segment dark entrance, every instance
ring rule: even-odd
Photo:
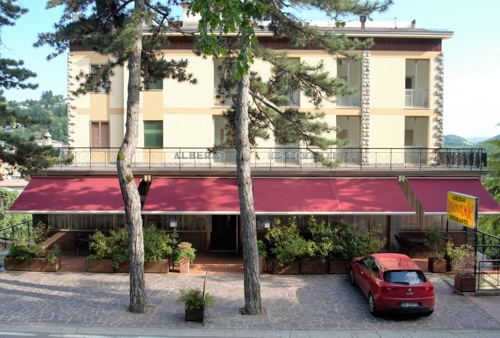
[[[212,215],[211,249],[209,250],[216,251],[236,251],[236,223],[237,215]]]

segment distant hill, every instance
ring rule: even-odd
[[[444,135],[444,147],[453,147],[462,148],[460,147],[467,148],[471,147],[474,148],[484,148],[487,152],[491,152],[492,148],[486,141],[493,139],[500,139],[500,135],[495,136],[491,138],[486,138],[476,137],[467,139],[463,137],[455,135]]]
[[[444,138],[444,146],[447,147],[474,147],[475,145],[476,144],[460,136],[454,135],[445,135]]]

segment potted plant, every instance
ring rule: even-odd
[[[176,302],[184,304],[185,312],[185,321],[202,321],[204,313],[204,309],[211,307],[215,304],[215,298],[210,294],[206,292],[203,294],[202,290],[198,288],[183,288],[179,290],[181,295],[176,299]]]
[[[96,231],[93,235],[89,237],[89,246],[93,253],[86,258],[86,267],[89,272],[102,272],[109,273],[117,271],[118,272],[128,272],[128,267],[125,263],[128,259],[128,252],[129,248],[128,239],[128,234],[127,229],[123,227],[116,230],[110,230],[108,237],[100,231]]]
[[[24,234],[18,235],[13,240],[13,244],[9,247],[9,252],[5,260],[5,268],[8,270],[28,271],[47,272],[55,272],[59,270],[60,266],[60,259],[59,254],[61,250],[59,245],[55,244],[48,248],[46,246],[49,231],[48,226],[40,222],[37,226],[32,228],[31,237]]]
[[[440,225],[436,224],[432,224],[427,230],[425,236],[425,246],[429,249],[428,266],[428,270],[431,272],[442,273],[446,272],[446,262],[445,258],[443,254],[444,242],[444,238],[442,230]]]
[[[380,235],[384,232],[379,224],[370,229],[366,226],[364,226],[354,223],[345,223],[343,222],[336,225],[332,234],[332,249],[329,255],[329,273],[348,273],[350,268],[350,262],[355,257],[362,256],[367,254],[379,252],[385,246],[385,239]]]
[[[168,259],[173,255],[173,246],[176,241],[178,236],[176,232],[168,233],[162,229],[158,229],[153,223],[144,227],[143,231],[144,241],[144,268],[145,272],[156,273],[167,273],[169,270],[169,263]]]
[[[308,228],[311,234],[312,248],[313,252],[311,258],[302,258],[300,262],[300,273],[310,274],[315,273],[323,274],[328,272],[328,258],[333,248],[333,242],[332,240],[335,234],[335,231],[331,224],[322,220],[318,222],[312,215],[308,221]]]
[[[267,272],[267,256],[268,256],[266,243],[262,240],[258,240],[257,242],[257,246],[259,258],[259,265],[260,273],[265,272]]]
[[[174,249],[173,255],[174,257],[174,265],[179,267],[180,273],[189,273],[190,264],[194,262],[196,255],[196,249],[192,247],[192,244],[188,242],[180,242]]]
[[[301,236],[298,227],[296,223],[295,218],[291,218],[287,224],[281,224],[281,220],[277,219],[273,222],[273,226],[269,229],[265,236],[268,243],[272,261],[272,272],[278,274],[298,274],[300,271],[300,260],[306,257],[312,257],[314,253],[313,243],[312,241],[308,241]]]
[[[459,246],[453,246],[449,248],[449,254],[452,259],[452,266],[455,273],[454,278],[454,286],[457,291],[462,292],[474,292],[476,279],[473,273],[471,273],[468,262],[470,257],[473,250],[472,246],[467,244],[463,244]]]

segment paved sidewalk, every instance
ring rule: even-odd
[[[183,306],[175,302],[180,287],[202,287],[204,275],[158,274],[146,274],[147,297],[150,308],[147,314],[133,314],[127,311],[129,300],[128,288],[129,284],[128,274],[52,273],[37,273],[8,271],[0,273],[0,336],[5,332],[24,330],[35,332],[49,332],[99,334],[146,335],[209,337],[265,337],[338,336],[342,332],[349,332],[344,337],[350,337],[353,333],[392,332],[394,337],[400,337],[402,332],[440,332],[444,334],[455,332],[452,336],[468,336],[500,337],[500,296],[464,296],[454,293],[444,276],[431,273],[427,274],[436,287],[437,302],[434,314],[428,317],[406,318],[375,318],[369,314],[365,299],[359,289],[351,286],[345,275],[291,275],[287,276],[265,275],[261,276],[261,292],[265,313],[257,316],[245,316],[238,314],[238,310],[243,304],[243,275],[208,275],[208,291],[216,297],[216,304],[210,311],[210,317],[205,327],[199,322],[185,322]]]

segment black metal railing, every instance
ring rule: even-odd
[[[477,287],[478,290],[492,290],[500,291],[500,237],[495,236],[479,230],[477,232]]]
[[[325,150],[316,149],[316,153],[298,147],[266,148],[260,148],[252,149],[251,164],[254,169],[273,170],[286,168],[296,170],[308,170],[312,169],[331,170],[342,168],[357,170],[382,169],[387,170],[396,170],[404,168],[419,170],[433,168],[450,168],[474,170],[483,170],[487,165],[487,155],[483,148],[421,148],[417,147],[395,148],[360,148],[356,147],[336,148]],[[137,148],[133,160],[133,166],[137,168],[154,169],[162,168],[176,170],[189,170],[194,168],[215,169],[236,167],[236,149],[226,149],[211,151],[206,148],[187,147],[185,148]],[[69,166],[94,168],[115,167],[119,148],[74,148],[62,147],[61,152],[61,157],[73,157],[73,163]],[[327,159],[333,161],[338,165],[334,168],[326,166],[317,160],[318,154]]]
[[[14,238],[18,238],[23,237],[29,239],[32,237],[33,231],[32,233],[33,225],[32,220],[29,220],[24,222],[14,225],[6,227],[0,229],[0,246],[4,249],[8,248],[12,242]]]

